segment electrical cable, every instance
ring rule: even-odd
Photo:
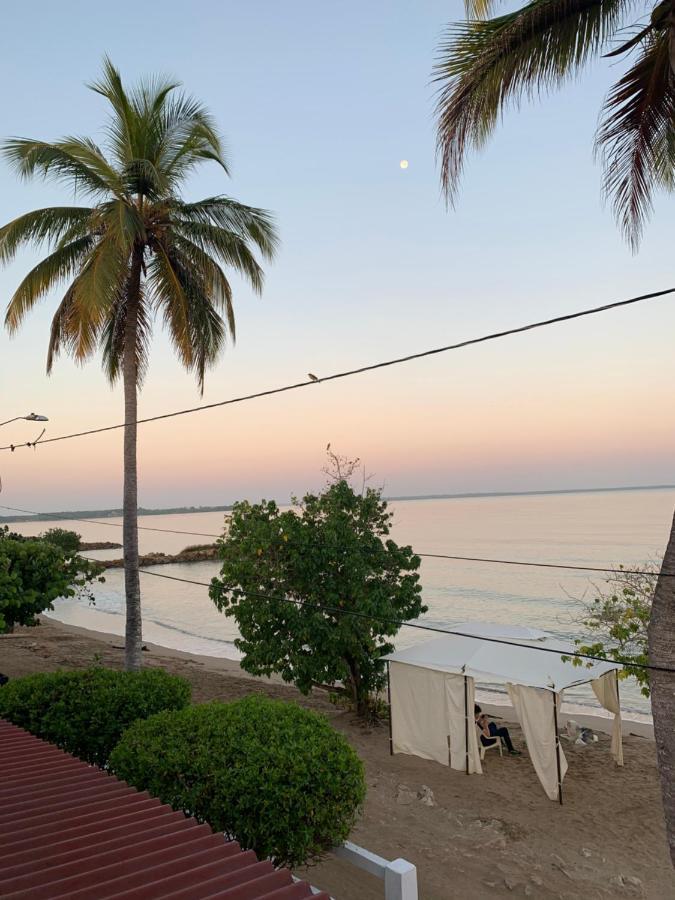
[[[630,305],[646,300],[658,298],[675,292],[675,288],[670,288],[551,318],[465,340],[452,344],[320,377],[315,376],[308,380],[198,406],[135,420],[136,425],[162,420],[287,392],[400,364],[525,332]],[[41,447],[47,444],[120,429],[126,427],[126,423],[122,423],[59,436],[39,441]],[[35,444],[30,443],[3,445],[0,450],[14,450]]]
[[[675,673],[675,668],[648,664],[641,664],[621,659],[608,659],[604,657],[523,643],[492,637],[479,636],[454,630],[439,628],[417,622],[407,622],[338,607],[332,607],[288,597],[274,597],[245,590],[247,596],[279,602],[288,602],[298,605],[337,615],[348,615],[399,627],[405,627],[437,633],[463,637],[479,641],[536,650],[555,654],[559,656],[577,658],[600,662],[610,662],[630,668],[671,673]],[[209,588],[212,584],[151,571],[139,568],[140,573],[173,581]],[[101,562],[88,557],[82,557],[94,562]]]

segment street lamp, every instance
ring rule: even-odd
[[[0,422],[0,427],[10,423],[21,420],[40,422],[44,422],[48,421],[48,417],[31,412],[31,413],[25,416],[18,416],[4,422]]]

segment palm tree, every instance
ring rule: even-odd
[[[636,54],[605,100],[595,146],[604,161],[604,191],[612,201],[615,215],[633,250],[637,250],[655,190],[675,190],[675,0],[663,0],[653,7],[644,3],[645,20],[626,32],[637,5],[629,0],[533,0],[519,10],[490,19],[494,0],[466,0],[467,21],[450,26],[441,44],[436,74],[440,87],[437,109],[437,148],[441,166],[442,185],[447,199],[454,204],[467,150],[482,147],[507,106],[557,86],[581,69],[588,60],[603,52],[612,57]],[[652,703],[662,795],[671,857],[675,863],[675,675],[653,670],[650,674]],[[650,662],[667,668],[675,665],[675,578],[660,576],[655,590],[649,634]],[[661,571],[675,573],[675,518]],[[615,38],[620,38],[619,46],[611,46]]]
[[[53,143],[15,137],[4,142],[2,153],[22,179],[38,175],[64,182],[93,205],[44,208],[22,215],[0,229],[0,261],[8,263],[24,244],[46,245],[50,251],[25,277],[9,302],[5,322],[10,333],[16,332],[28,311],[62,282],[68,284],[53,318],[47,356],[47,373],[62,349],[82,364],[101,347],[104,372],[113,384],[121,378],[125,393],[123,528],[126,611],[125,665],[132,671],[141,667],[142,626],[138,558],[137,498],[137,393],[147,369],[154,317],[161,316],[178,357],[188,371],[194,372],[202,391],[206,368],[215,362],[228,334],[234,339],[235,329],[231,287],[222,265],[243,275],[257,292],[262,290],[263,274],[253,250],[271,260],[277,241],[271,214],[220,195],[189,203],[180,197],[187,178],[202,163],[212,161],[228,174],[222,143],[211,117],[201,104],[179,90],[179,84],[158,78],[126,91],[117,68],[106,58],[101,79],[89,87],[108,100],[111,110],[105,134],[105,151],[87,137],[68,137]]]

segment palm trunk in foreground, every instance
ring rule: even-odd
[[[671,858],[675,866],[675,673],[650,671],[651,698],[662,799]],[[666,577],[659,575],[653,600],[649,628],[649,664],[671,668],[675,667],[675,577]],[[675,573],[675,522],[674,518],[661,570],[667,573]]]
[[[128,287],[123,362],[124,403],[125,407],[123,512],[123,546],[126,608],[125,667],[128,671],[138,671],[142,666],[142,625],[139,568],[137,509],[137,372],[136,345],[142,256],[138,250],[134,250],[129,277]]]

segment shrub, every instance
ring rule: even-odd
[[[53,527],[40,536],[42,540],[55,545],[59,547],[67,556],[71,556],[79,551],[80,547],[81,539],[80,535],[76,532],[58,527]]]
[[[214,702],[174,712],[162,712],[129,728],[110,757],[110,768],[138,789],[146,789],[176,809],[190,813],[264,858],[271,858],[275,864],[295,866],[320,858],[324,852],[346,840],[366,795],[363,765],[344,737],[334,730],[323,716],[290,704],[253,695],[228,704]]]
[[[60,597],[71,597],[79,594],[90,595],[89,585],[102,571],[99,564],[75,555],[68,555],[57,545],[41,539],[14,539],[6,528],[0,528],[0,633],[11,630],[17,625],[29,626],[36,624],[36,616],[44,611],[53,609],[53,601]]]
[[[190,703],[190,686],[183,678],[170,675],[159,669],[150,669],[135,673],[116,671],[99,667],[78,671],[59,671],[48,674],[36,674],[12,680],[0,689],[0,716],[88,762],[99,765],[105,765],[111,752],[127,727],[138,719],[143,719],[162,710],[178,710]]]

